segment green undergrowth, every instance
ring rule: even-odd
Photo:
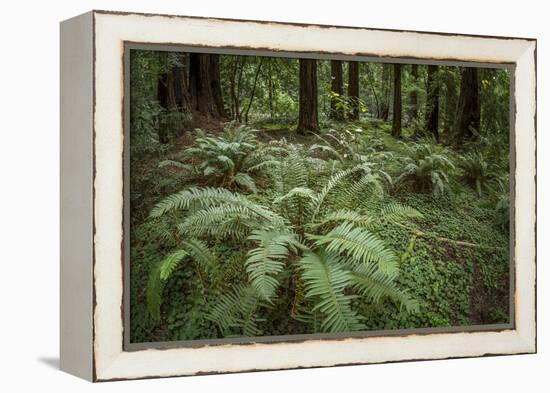
[[[390,299],[373,302],[364,301],[363,297],[350,297],[352,308],[364,317],[362,330],[399,329],[457,326],[508,322],[509,293],[508,232],[495,207],[495,197],[488,192],[479,194],[475,188],[461,182],[460,168],[439,166],[437,159],[427,174],[418,168],[401,183],[395,181],[414,160],[402,142],[391,137],[386,123],[371,121],[345,126],[354,130],[346,143],[360,143],[357,157],[335,142],[333,153],[327,148],[315,150],[312,156],[334,161],[336,167],[338,159],[379,161],[383,171],[393,182],[382,181],[386,190],[382,199],[370,202],[370,209],[379,210],[393,203],[409,206],[421,213],[422,217],[414,219],[411,224],[396,225],[384,220],[373,223],[371,231],[400,256],[400,275],[395,279],[399,287],[418,302],[418,312],[408,312]],[[131,242],[130,268],[131,342],[141,342],[206,339],[241,335],[239,329],[230,327],[224,332],[208,315],[213,306],[239,282],[246,282],[247,272],[245,265],[248,250],[226,241],[207,240],[207,244],[218,256],[219,266],[210,267],[206,278],[203,269],[191,259],[185,258],[167,281],[158,283],[162,288],[162,302],[159,306],[159,321],[151,317],[148,295],[148,284],[154,268],[173,248],[180,239],[174,239],[171,232],[178,222],[177,216],[149,219],[150,210],[163,198],[191,186],[203,186],[204,177],[191,178],[183,170],[158,164],[165,159],[177,160],[187,145],[171,144],[161,150],[151,149],[140,153],[140,160],[132,162],[131,183]],[[311,326],[301,322],[293,308],[296,303],[295,295],[304,292],[291,269],[277,276],[282,288],[292,288],[292,291],[281,291],[271,304],[266,304],[254,326],[258,335],[278,335],[313,333]],[[258,138],[266,143],[283,139],[305,146],[306,152],[312,145],[323,143],[315,135],[296,137],[284,122],[260,125]],[[266,177],[250,172],[254,177],[256,193],[234,186],[252,201],[270,207],[273,203],[275,193]],[[333,173],[325,168],[309,176],[310,187],[317,193]],[[454,163],[458,154],[448,149],[428,153],[433,155],[442,154]],[[429,177],[438,171],[448,176],[448,180]],[[426,190],[415,186],[424,180],[426,175]],[[331,138],[328,131],[320,134],[326,141]],[[219,184],[228,184],[223,176]],[[411,136],[406,129],[404,135]]]

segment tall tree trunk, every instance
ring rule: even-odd
[[[299,117],[297,131],[300,134],[305,134],[310,131],[315,132],[319,130],[318,117],[317,86],[317,64],[315,59],[299,59]]]
[[[207,118],[220,119],[226,117],[221,89],[219,66],[219,55],[191,53],[189,64],[189,93],[191,98],[194,111]]]
[[[343,73],[342,62],[338,60],[331,60],[331,92],[330,109],[330,113],[329,117],[334,120],[340,121],[344,120],[344,114],[342,105],[343,87]]]
[[[411,64],[411,74],[413,86],[409,96],[410,106],[409,114],[408,118],[409,122],[409,127],[413,128],[416,135],[418,127],[418,113],[419,107],[417,86],[418,82],[418,64]]]
[[[275,116],[274,114],[274,110],[273,101],[274,97],[273,74],[273,69],[272,71],[273,65],[273,59],[269,58],[267,58],[268,64],[268,101],[270,118],[272,121]]]
[[[260,56],[258,65],[255,74],[253,82],[253,86],[252,89],[251,94],[247,108],[245,112],[245,122],[248,123],[249,114],[255,94],[258,78],[261,71],[262,66],[264,58],[265,57],[261,57]]]
[[[382,81],[380,103],[380,117],[382,120],[387,121],[389,117],[389,111],[390,89],[391,85],[390,74],[390,64],[382,64]]]
[[[171,79],[170,94],[175,105],[180,111],[190,113],[191,111],[191,99],[189,95],[188,86],[187,57],[187,53],[176,53],[178,65],[173,68],[171,72]]]
[[[209,57],[210,62],[209,67],[211,88],[212,94],[216,108],[217,112],[219,118],[225,118],[227,115],[224,104],[223,99],[220,73],[219,58],[219,54],[210,54]]]
[[[455,127],[455,135],[458,144],[465,138],[473,137],[473,130],[479,131],[481,114],[480,101],[480,88],[477,68],[469,67],[464,67],[461,74],[460,92],[457,109],[457,119]]]
[[[157,82],[157,98],[164,112],[160,117],[159,132],[159,141],[163,143],[168,143],[168,135],[170,128],[175,128],[180,125],[168,124],[166,114],[172,111],[191,112],[191,106],[190,97],[188,93],[186,66],[186,53],[176,53],[178,64],[166,72],[161,74]]]
[[[393,68],[394,70],[394,82],[393,105],[393,114],[392,131],[392,135],[397,138],[401,137],[402,115],[402,108],[401,85],[401,64],[394,64]]]
[[[438,129],[439,117],[439,89],[438,66],[434,65],[429,65],[428,70],[426,114],[425,122],[426,124],[426,129],[428,133],[432,134],[436,141],[439,141],[439,133]]]
[[[452,68],[447,70],[444,75],[445,95],[445,108],[444,129],[443,131],[446,136],[450,136],[456,121],[457,105],[457,85],[455,79],[454,69]]]
[[[169,73],[162,73],[157,82],[157,98],[161,107],[163,108],[163,114],[167,113],[170,109],[173,104],[171,102],[169,89],[170,83]],[[161,143],[168,143],[168,125],[166,124],[165,117],[161,115],[159,118],[158,133],[158,138]]]
[[[350,102],[350,112],[348,116],[351,121],[359,120],[360,107],[359,100],[359,63],[356,61],[350,61],[348,64],[348,98]]]

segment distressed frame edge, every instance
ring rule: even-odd
[[[515,291],[515,260],[513,250],[515,235],[514,219],[510,221],[510,238],[509,322],[496,324],[451,326],[442,328],[421,328],[363,331],[340,333],[323,333],[292,335],[264,336],[230,339],[208,339],[134,343],[130,341],[129,333],[130,327],[130,317],[129,258],[129,221],[130,211],[128,202],[130,197],[127,185],[130,179],[129,148],[130,144],[129,121],[129,99],[130,51],[135,50],[143,50],[209,53],[229,55],[258,56],[292,58],[302,58],[304,53],[290,52],[276,52],[263,50],[209,47],[190,47],[184,44],[144,43],[124,41],[123,58],[123,123],[124,144],[123,149],[123,207],[124,211],[123,218],[123,273],[124,277],[123,300],[123,351],[127,352],[150,349],[161,350],[183,348],[199,348],[204,346],[245,345],[256,343],[268,344],[287,343],[299,343],[311,340],[339,340],[351,338],[355,339],[383,337],[472,332],[496,332],[515,329],[515,303],[512,295]],[[441,66],[473,66],[482,68],[501,69],[507,70],[510,75],[510,174],[515,170],[514,142],[515,138],[515,114],[513,109],[515,102],[515,63],[481,63],[466,61],[429,60],[413,58],[408,59],[389,57],[381,58],[356,55],[322,54],[309,52],[308,55],[315,59],[348,61],[353,60],[374,63],[394,63],[427,65],[428,64],[437,64]],[[510,197],[515,196],[515,184],[510,180]],[[514,214],[514,204],[510,208],[510,216]]]
[[[527,332],[525,332],[517,337],[520,341],[524,350],[525,351],[513,352],[514,353],[531,353],[536,352],[536,324],[534,327],[534,336]],[[202,374],[198,371],[197,373],[185,374],[186,373],[181,374],[159,375],[131,377],[127,378],[124,377],[120,378],[105,378],[94,376],[94,380],[100,381],[104,380],[130,379],[167,376],[188,375]],[[476,355],[471,355],[457,356],[460,357],[484,356],[506,354],[503,352],[501,353],[496,353]],[[535,90],[536,88],[536,40],[534,40],[535,66]],[[533,130],[536,142],[536,96],[535,97],[535,125]],[[253,371],[251,370],[240,370],[238,371],[218,371],[213,373]],[[393,360],[396,361],[422,360],[424,359],[410,359],[402,358],[402,360]],[[427,358],[423,360],[426,360],[440,358],[449,358],[449,356]],[[299,367],[283,367],[277,369],[296,368],[301,368]],[[379,362],[366,362],[358,364],[377,363],[381,363]],[[113,359],[113,363],[117,363],[119,359]],[[285,25],[284,23],[278,22],[273,22],[277,24]],[[309,367],[325,367],[323,366],[306,366]],[[330,364],[329,366],[335,366],[339,364]],[[536,175],[536,161],[535,163],[535,177]],[[535,284],[536,282],[536,270],[535,272]],[[534,228],[535,232],[534,233],[536,236],[536,228]],[[535,178],[535,188],[536,186],[536,176]],[[430,35],[435,33],[426,33]],[[536,224],[536,215],[534,218]],[[536,248],[535,250],[535,259],[536,257]],[[536,314],[535,316],[535,325],[536,323]],[[204,18],[208,20],[212,18]],[[499,39],[503,37],[495,37]],[[353,365],[357,363],[349,363]],[[535,207],[536,205],[536,199],[535,201]],[[536,143],[535,144],[535,150],[536,148]]]
[[[90,381],[95,379],[93,344],[93,293],[94,289],[93,276],[93,237],[94,233],[93,216],[93,148],[93,104],[95,97],[93,90],[94,80],[94,12],[91,11],[61,22],[59,26],[60,64],[60,217],[59,303],[60,307],[59,321],[60,325],[59,338],[60,370]]]

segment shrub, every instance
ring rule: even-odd
[[[405,155],[401,160],[401,170],[394,183],[398,186],[408,186],[413,188],[414,190],[423,192],[430,191],[437,195],[445,194],[450,192],[449,182],[451,174],[455,167],[451,159],[451,153],[445,148],[435,144],[430,141],[427,140],[419,142],[402,143]]]
[[[416,210],[395,203],[377,211],[369,210],[364,195],[380,196],[380,177],[365,163],[335,173],[317,190],[309,188],[303,158],[290,156],[285,158],[285,164],[296,167],[296,172],[285,171],[289,176],[281,181],[280,192],[271,199],[268,205],[261,204],[244,195],[222,188],[192,187],[170,196],[159,202],[149,215],[156,220],[170,214],[179,218],[179,223],[175,229],[175,238],[184,239],[152,271],[149,283],[148,298],[152,315],[159,317],[162,285],[184,260],[195,260],[202,275],[208,277],[213,265],[224,265],[212,262],[218,258],[208,247],[208,243],[221,240],[248,249],[247,256],[243,262],[248,280],[226,285],[208,314],[208,319],[215,321],[223,336],[233,333],[245,335],[261,335],[262,313],[291,290],[292,317],[306,323],[312,331],[336,332],[363,329],[363,316],[353,309],[351,299],[361,298],[370,303],[390,298],[408,311],[415,312],[419,304],[404,291],[399,289],[395,281],[399,273],[400,259],[396,252],[388,247],[370,227],[370,223],[381,220],[400,221],[421,216]],[[287,288],[282,286],[283,276],[290,276],[294,286]]]

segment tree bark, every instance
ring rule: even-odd
[[[360,108],[359,87],[359,63],[356,61],[350,61],[348,64],[348,97],[350,104],[350,111],[348,115],[349,120],[355,121],[359,119]]]
[[[317,64],[315,59],[299,59],[299,115],[297,133],[301,134],[305,134],[308,132],[315,132],[319,130],[318,117],[317,88]]]
[[[252,104],[255,94],[258,78],[261,71],[262,66],[264,58],[265,57],[261,57],[260,56],[258,65],[255,74],[251,94],[247,108],[245,112],[245,123],[248,123],[249,112],[251,108]]]
[[[439,117],[439,89],[438,66],[434,65],[429,65],[428,68],[427,94],[426,113],[425,124],[426,122],[426,129],[428,133],[432,134],[436,141],[439,141],[439,133],[438,129]]]
[[[189,64],[189,93],[191,98],[193,110],[206,118],[221,119],[226,116],[221,89],[219,66],[219,55],[191,53]]]
[[[446,136],[450,135],[456,122],[457,104],[457,85],[454,78],[454,69],[450,69],[445,72],[444,85],[445,83],[445,110],[444,127],[443,131]]]
[[[390,87],[391,83],[390,78],[389,64],[382,64],[382,81],[380,103],[380,118],[385,121],[388,121],[389,115],[389,103]]]
[[[418,93],[417,89],[418,77],[418,64],[411,64],[411,75],[413,84],[413,88],[410,93],[409,99],[410,103],[409,118],[409,127],[413,127],[415,135],[418,127]]]
[[[401,64],[394,64],[393,68],[394,70],[394,82],[393,105],[393,112],[392,131],[392,135],[396,138],[401,138],[402,116],[402,108],[401,85]]]
[[[157,98],[161,107],[165,113],[169,111],[172,104],[170,101],[169,84],[169,73],[162,73],[157,82]],[[164,119],[162,115],[159,119],[158,132],[159,143],[168,143],[168,130],[166,122],[165,123]]]
[[[342,62],[338,60],[331,60],[331,92],[330,109],[330,113],[329,117],[334,120],[339,121],[344,120],[344,113],[341,106],[342,101],[341,101],[343,94],[343,73]]]
[[[273,59],[269,58],[267,58],[268,64],[268,101],[270,118],[271,120],[275,117],[274,110],[273,102],[274,96],[273,73],[272,69],[273,65]]]
[[[219,58],[219,54],[210,54],[209,57],[210,64],[209,65],[210,79],[212,95],[213,97],[217,112],[219,118],[225,118],[227,115],[224,104],[223,99],[220,73]]]
[[[477,68],[469,67],[465,67],[462,71],[461,75],[460,92],[457,109],[457,119],[455,127],[455,134],[458,144],[465,138],[473,137],[474,133],[473,130],[479,131],[481,114],[480,101],[480,88]]]

